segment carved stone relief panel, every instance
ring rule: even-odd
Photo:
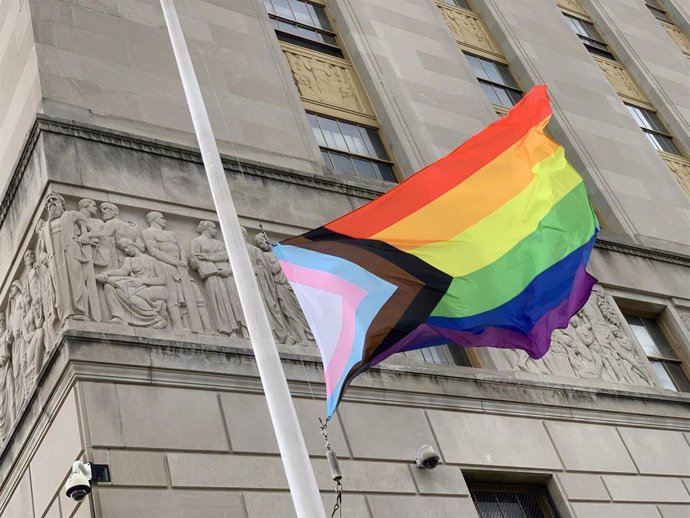
[[[302,100],[308,103],[312,103],[371,117],[374,113],[352,65],[348,61],[308,50],[301,47],[288,44],[282,44],[283,49]]]
[[[606,76],[608,80],[620,96],[649,105],[649,101],[624,67],[618,63],[598,56],[592,56]]]
[[[676,25],[662,22],[660,22],[667,32],[671,38],[673,40],[683,53],[690,57],[690,38],[681,30]]]
[[[505,350],[506,354],[513,369],[528,372],[557,376],[590,379],[644,386],[655,386],[647,367],[647,361],[636,345],[634,339],[627,334],[612,306],[612,302],[601,287],[596,286],[584,308],[572,318],[567,329],[553,332],[550,351],[540,360],[532,360],[526,353],[516,350]]]
[[[683,322],[687,330],[690,332],[690,312],[681,312],[680,315],[681,319]]]
[[[499,48],[491,37],[482,20],[478,15],[461,9],[455,8],[447,4],[437,4],[439,7],[447,25],[455,37],[458,43],[470,49],[476,49],[501,57],[503,57]]]
[[[581,15],[587,17],[588,15],[584,8],[581,4],[579,0],[557,0],[557,5],[565,9],[570,11]]]
[[[46,197],[45,218],[39,219],[24,254],[21,268],[10,282],[5,300],[0,301],[0,441],[5,437],[34,386],[46,358],[56,345],[61,328],[68,322],[76,320],[100,323],[105,331],[122,326],[149,328],[173,335],[203,334],[249,337],[232,271],[223,241],[217,238],[217,225],[211,221],[200,221],[154,211],[121,207],[111,203],[87,199],[69,201],[59,194],[51,193]],[[295,296],[272,251],[268,237],[262,232],[246,243],[249,251],[277,342],[293,344],[313,341],[313,337]]]
[[[674,175],[679,183],[688,194],[690,194],[690,161],[681,156],[661,152],[660,155]]]

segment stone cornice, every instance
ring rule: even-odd
[[[678,393],[662,393],[654,389],[613,384],[599,387],[574,380],[571,384],[563,378],[546,377],[542,380],[519,378],[513,371],[498,371],[453,366],[384,364],[374,367],[354,381],[346,396],[347,401],[378,403],[438,409],[527,416],[615,425],[624,422],[631,425],[690,431],[687,410],[690,406],[690,396]],[[160,369],[159,379],[163,384],[169,381],[163,371],[170,369],[178,374],[177,362],[190,368],[189,379],[184,382],[185,386],[197,384],[201,387],[221,385],[239,390],[261,392],[262,388],[254,366],[254,354],[248,339],[224,339],[222,346],[207,337],[205,343],[193,343],[183,340],[143,337],[73,329],[68,329],[64,337],[70,360],[77,363],[76,378],[84,380],[109,378],[114,382],[125,375],[130,383],[140,374],[146,380],[150,379],[149,368]],[[292,395],[323,398],[324,385],[321,360],[315,348],[278,346]],[[187,356],[200,358],[213,357],[216,361],[199,364],[215,366],[206,372],[196,372]],[[114,351],[108,348],[126,348],[128,353]],[[80,357],[88,350],[88,358]]]
[[[112,145],[174,159],[202,164],[201,156],[198,150],[187,146],[175,144],[81,122],[69,121],[38,114],[7,188],[3,194],[0,206],[0,227],[2,227],[40,135],[43,131]],[[226,156],[222,158],[225,169],[230,174],[244,174],[302,186],[313,189],[333,192],[366,200],[374,199],[387,191],[390,185],[351,178],[322,176],[245,160],[240,161]],[[690,267],[690,256],[682,254],[643,247],[627,242],[617,241],[601,236],[594,245],[597,249],[641,257],[652,260]]]

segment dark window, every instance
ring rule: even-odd
[[[518,102],[522,97],[522,93],[514,79],[509,69],[506,65],[470,54],[465,55],[472,66],[482,88],[489,99],[493,104],[507,108],[510,108]]]
[[[465,350],[459,346],[449,345],[438,345],[440,346],[431,347],[409,351],[402,353],[406,358],[423,363],[442,365],[449,365],[472,366],[471,362]]]
[[[470,6],[466,0],[443,0],[445,3],[468,10],[472,10]]]
[[[337,172],[393,182],[397,182],[391,162],[376,129],[308,112],[307,116],[327,167]]]
[[[608,48],[605,42],[592,23],[573,16],[568,15],[564,13],[565,18],[567,19],[571,27],[583,43],[589,52],[614,60],[615,58]]]
[[[343,57],[342,51],[338,47],[336,38],[325,11],[324,7],[301,0],[263,0],[277,35],[280,40],[339,57]]]
[[[475,483],[469,482],[468,486],[480,518],[561,518],[544,486],[526,485],[492,484]]]
[[[671,21],[668,16],[666,12],[657,0],[644,0],[647,7],[657,19],[671,23]]]
[[[675,145],[672,137],[654,112],[632,105],[626,104],[628,110],[657,151],[662,151],[677,155],[681,155],[678,149]]]
[[[683,370],[682,362],[678,357],[669,341],[657,321],[652,318],[626,315],[626,319],[631,327],[639,343],[645,352],[653,368],[664,388],[677,391],[690,392],[690,383]]]

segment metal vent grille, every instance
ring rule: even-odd
[[[560,518],[548,493],[543,486],[474,483],[468,485],[480,518]]]

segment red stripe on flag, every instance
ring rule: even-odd
[[[534,87],[508,114],[468,140],[450,154],[427,166],[379,198],[340,218],[324,226],[329,230],[357,238],[368,238],[417,211],[462,182],[481,168],[498,157],[519,140],[532,128],[546,123],[551,111],[545,85],[539,85]]]

